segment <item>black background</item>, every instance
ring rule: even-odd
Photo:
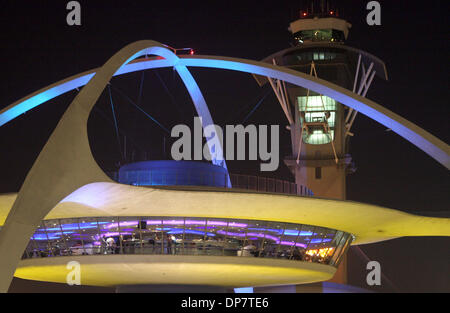
[[[67,26],[66,21],[66,1],[22,1],[2,0],[0,4],[0,53],[2,65],[0,73],[0,109],[34,91],[72,75],[101,66],[106,60],[125,45],[138,40],[151,39],[176,47],[193,47],[197,54],[223,55],[259,60],[270,54],[288,47],[290,37],[286,27],[296,18],[302,1],[132,1],[81,0],[82,26]],[[347,44],[367,51],[386,61],[389,77],[387,82],[375,79],[367,97],[406,118],[444,141],[449,143],[448,58],[448,1],[382,1],[382,26],[366,25],[366,0],[339,1],[340,14],[353,24]],[[358,170],[347,178],[347,199],[433,216],[448,216],[450,178],[446,169],[420,150],[383,126],[359,114],[352,129],[355,135],[351,142],[351,152]],[[383,273],[391,280],[375,291],[450,291],[448,254],[449,238],[407,238],[361,247],[371,259],[381,261]],[[0,192],[17,192],[42,147],[76,93],[74,91],[48,102],[0,128]],[[221,70],[191,69],[209,105],[214,121],[220,125],[241,123],[264,93],[250,75]],[[195,111],[186,91],[171,69],[157,71],[170,92],[165,91],[161,82],[153,72],[147,70],[141,106],[168,128],[180,123],[191,123]],[[163,148],[165,133],[113,91],[121,132],[127,134],[130,155],[134,149],[137,160],[145,151],[151,159],[167,158]],[[89,125],[91,145],[96,159],[105,170],[113,170],[120,158],[106,92],[96,105],[102,113],[92,113]],[[288,133],[283,131],[286,121],[275,98],[271,93],[246,123],[257,124],[280,124],[282,155],[290,152]],[[112,79],[112,84],[132,98],[137,100],[141,73],[135,73]],[[365,287],[365,264],[352,249],[350,253],[350,283]],[[232,173],[258,174],[259,162],[228,162]],[[288,170],[282,165],[277,172],[264,174],[290,179]]]

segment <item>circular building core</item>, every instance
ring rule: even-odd
[[[228,187],[228,173],[226,168],[208,163],[204,162],[188,161],[159,160],[155,161],[147,161],[137,162],[125,165],[120,168],[118,174],[118,182],[131,185],[140,186],[153,186],[158,185],[169,186],[173,185],[194,186]]]

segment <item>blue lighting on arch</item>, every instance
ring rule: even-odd
[[[292,70],[279,68],[260,62],[222,57],[203,57],[195,56],[179,58],[168,50],[162,47],[154,46],[137,53],[133,57],[146,54],[161,54],[166,60],[159,59],[148,61],[132,62],[122,66],[114,75],[119,75],[135,71],[160,67],[174,66],[180,74],[181,78],[185,81],[187,87],[193,87],[189,91],[193,99],[200,99],[198,93],[198,85],[193,86],[189,76],[184,74],[187,66],[227,69],[275,78],[296,85],[304,87],[331,98],[371,118],[392,130],[428,154],[448,169],[450,169],[450,154],[448,145],[432,135],[408,121],[379,105],[338,86],[333,85],[329,86],[319,79],[303,77]],[[80,76],[74,76],[53,87],[41,89],[32,96],[22,99],[0,111],[0,126],[1,126],[29,110],[57,96],[86,84],[95,73],[95,70]]]

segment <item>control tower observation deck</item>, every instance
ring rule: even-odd
[[[306,185],[311,189],[315,196],[327,198],[346,200],[346,175],[355,171],[349,150],[349,140],[352,136],[351,127],[355,119],[357,112],[330,98],[316,93],[310,90],[266,77],[256,76],[256,80],[262,86],[269,81],[286,115],[291,136],[292,153],[285,158],[285,163],[290,169],[298,185]],[[335,10],[323,11],[319,14],[313,14],[308,11],[300,11],[300,18],[290,23],[288,30],[292,33],[293,47],[275,53],[267,57],[262,61],[296,70],[330,82],[350,90],[365,97],[375,75],[387,81],[387,72],[384,62],[369,53],[344,45],[352,25],[345,20],[340,18]]]
[[[346,200],[346,176],[354,172],[355,168],[349,149],[349,141],[353,135],[351,128],[358,112],[329,97],[319,94],[308,89],[266,77],[256,76],[256,80],[261,86],[269,82],[286,116],[288,123],[286,127],[290,130],[292,153],[283,159],[295,178],[296,185],[307,185],[316,197]],[[336,10],[326,10],[322,2],[321,12],[314,12],[314,8],[299,12],[299,18],[291,23],[288,29],[292,35],[292,47],[275,53],[265,58],[263,62],[286,67],[332,83],[365,97],[375,75],[384,80],[388,79],[387,72],[384,62],[365,51],[347,46],[345,42],[349,35],[351,24],[340,17]],[[332,282],[347,283],[347,262],[345,257],[334,277]]]

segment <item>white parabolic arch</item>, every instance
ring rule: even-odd
[[[93,76],[72,102],[60,120],[56,128],[45,145],[27,176],[0,233],[0,292],[6,292],[8,288],[21,255],[31,237],[41,221],[56,204],[72,192],[87,184],[95,182],[112,182],[98,166],[92,156],[87,135],[87,123],[90,112],[108,83],[117,71],[125,64],[136,58],[145,54],[161,56],[168,62],[168,66],[174,66],[187,88],[197,109],[198,114],[203,117],[203,126],[212,124],[212,120],[202,94],[191,74],[184,65],[178,63],[179,59],[174,53],[158,42],[152,41],[138,41],[123,48],[108,60]],[[26,111],[23,101],[20,105],[13,105],[12,112]],[[45,93],[39,93],[33,98],[36,104],[45,98]]]
[[[56,204],[72,192],[87,184],[95,182],[112,182],[99,167],[92,156],[87,135],[87,120],[92,109],[110,79],[117,73],[123,71],[130,61],[144,54],[164,56],[164,61],[158,60],[160,65],[175,67],[180,74],[189,73],[185,82],[194,102],[202,97],[199,89],[191,88],[195,82],[185,66],[195,66],[236,70],[275,78],[307,88],[332,98],[374,119],[397,133],[417,146],[449,169],[449,146],[427,132],[390,111],[371,101],[326,81],[314,78],[299,72],[259,62],[232,58],[204,56],[180,59],[157,41],[138,41],[123,48],[108,60],[88,81],[69,106],[29,172],[0,233],[0,292],[6,292],[12,279],[15,269],[30,238],[41,221]],[[63,84],[55,84],[42,91],[29,96],[0,111],[0,123],[3,124],[30,109],[56,96]],[[72,84],[74,80],[69,79],[62,82]],[[54,94],[45,94],[45,90]],[[81,75],[73,79],[81,79]]]

